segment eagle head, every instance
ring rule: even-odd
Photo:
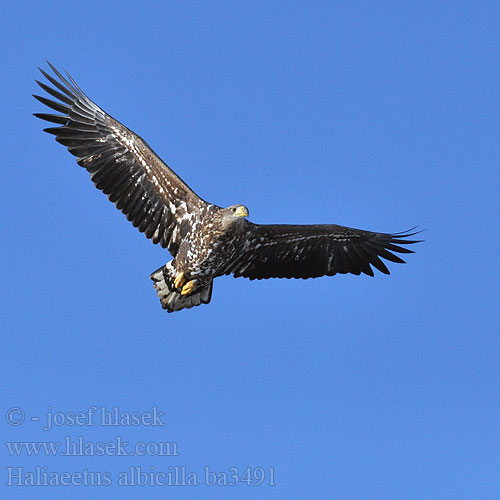
[[[236,204],[223,209],[222,210],[222,220],[223,226],[229,226],[235,223],[239,222],[239,223],[243,222],[244,218],[249,215],[248,209],[244,205]]]
[[[228,207],[224,210],[228,211],[230,216],[238,218],[241,217],[247,217],[249,214],[247,207],[243,205],[236,204]]]

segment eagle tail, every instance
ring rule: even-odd
[[[174,282],[176,271],[170,262],[164,266],[153,272],[150,276],[160,300],[162,307],[169,312],[178,311],[182,309],[187,309],[202,304],[207,304],[211,301],[213,279],[204,287],[188,295],[181,295],[180,291],[175,287]]]

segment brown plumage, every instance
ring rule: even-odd
[[[242,205],[235,205],[225,208],[206,202],[197,195],[159,158],[143,139],[107,114],[86,96],[68,73],[66,78],[49,63],[56,77],[40,70],[51,85],[37,81],[38,85],[56,100],[40,96],[33,96],[58,114],[36,113],[36,117],[60,125],[46,129],[77,158],[77,163],[87,170],[96,187],[105,193],[108,197],[146,237],[168,249],[174,259],[150,275],[163,307],[170,312],[210,302],[214,277],[226,274],[252,279],[279,278],[308,278],[345,273],[374,275],[371,265],[386,275],[390,273],[381,258],[394,262],[405,263],[396,253],[413,253],[400,245],[418,242],[409,238],[416,232],[408,232],[392,234],[371,232],[335,225],[257,225],[246,220],[249,211]]]

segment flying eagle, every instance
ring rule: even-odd
[[[259,225],[247,220],[248,210],[244,205],[236,204],[225,208],[206,202],[191,190],[154,152],[143,139],[106,113],[85,95],[68,73],[64,76],[49,63],[57,79],[40,68],[41,73],[53,86],[37,81],[38,85],[56,100],[34,95],[36,99],[59,114],[35,113],[37,117],[60,126],[43,129],[51,134],[75,156],[77,163],[88,171],[93,182],[137,228],[156,244],[168,249],[174,259],[150,275],[164,310],[171,312],[211,302],[213,278],[230,274],[251,279],[284,278],[309,278],[346,273],[374,275],[371,265],[386,275],[389,271],[381,258],[398,263],[405,262],[393,253],[414,253],[399,245],[419,242],[408,238],[417,233],[409,231],[391,234],[373,232],[335,225]]]

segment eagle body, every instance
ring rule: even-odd
[[[36,117],[57,125],[43,130],[51,134],[75,156],[77,163],[88,171],[93,182],[141,233],[169,251],[174,259],[150,275],[164,310],[172,312],[210,302],[214,278],[224,275],[253,279],[282,278],[309,278],[348,273],[374,275],[372,267],[387,275],[389,271],[382,259],[399,263],[405,263],[396,253],[414,253],[402,245],[419,242],[409,239],[416,232],[379,233],[336,225],[261,225],[248,221],[248,208],[239,204],[224,208],[207,202],[200,197],[160,159],[143,139],[109,115],[86,96],[69,74],[63,75],[49,63],[55,77],[39,69],[51,85],[37,81],[38,85],[52,98],[34,95],[36,99],[58,113],[35,113]]]
[[[194,224],[182,241],[174,259],[151,275],[162,305],[165,309],[173,311],[210,301],[213,277],[223,275],[228,264],[234,261],[248,242],[248,222],[241,216],[234,217],[233,213],[240,207],[236,205],[225,209],[213,206],[212,210],[206,210],[200,221]],[[190,293],[183,295],[183,289],[175,285],[175,278],[183,274],[183,282],[192,283]]]
[[[206,276],[213,277],[221,273],[229,261],[233,260],[245,244],[248,230],[246,221],[241,217],[234,217],[230,215],[228,209],[215,208],[207,212],[207,216],[203,218],[192,227],[181,244],[174,260],[176,269],[185,272],[188,277],[201,278]]]

